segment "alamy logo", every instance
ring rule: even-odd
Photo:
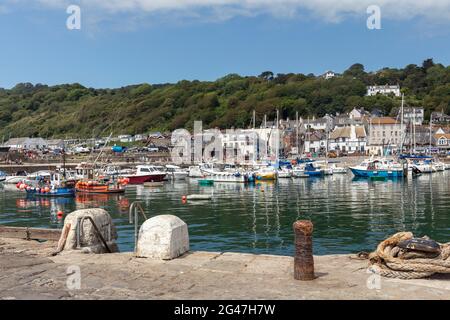
[[[81,28],[81,8],[77,5],[71,5],[67,8],[66,12],[70,15],[67,19],[66,23],[67,29],[72,30],[80,30]]]
[[[81,288],[81,270],[79,266],[72,265],[74,266],[68,266],[66,273],[67,276],[66,285],[69,290],[80,290]]]
[[[371,15],[367,18],[367,28],[370,30],[377,30],[381,29],[381,8],[376,5],[372,5],[367,8],[367,14]]]

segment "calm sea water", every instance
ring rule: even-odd
[[[450,237],[450,171],[396,181],[379,181],[355,180],[351,174],[330,176],[322,179],[281,180],[275,183],[263,183],[252,186],[225,183],[207,187],[199,186],[196,180],[175,183],[169,182],[160,187],[154,188],[139,186],[129,186],[124,196],[93,195],[78,196],[74,199],[28,199],[25,194],[0,186],[0,225],[17,226],[61,228],[64,221],[57,219],[56,214],[60,210],[67,214],[74,210],[95,207],[105,208],[113,217],[119,234],[118,242],[121,251],[132,251],[134,244],[134,227],[128,223],[128,207],[135,200],[143,201],[147,217],[163,214],[173,214],[184,220],[189,226],[191,250],[228,251],[288,255],[292,255],[294,249],[292,223],[299,219],[311,219],[314,224],[314,254],[354,253],[363,250],[369,251],[374,249],[378,242],[399,231],[412,231],[417,236],[427,235],[438,241],[447,242]],[[214,201],[182,203],[182,195],[200,193],[214,195]]]

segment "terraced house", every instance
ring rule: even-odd
[[[360,125],[352,125],[345,127],[336,127],[334,131],[330,134],[329,141],[329,150],[337,151],[339,153],[345,153],[349,154],[360,153],[366,153],[367,138],[367,134],[364,126]]]

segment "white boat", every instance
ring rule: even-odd
[[[292,172],[292,177],[295,178],[308,178],[308,176],[305,172],[304,167],[304,165],[301,165],[293,167]]]
[[[150,165],[140,165],[136,166],[136,170],[131,174],[127,174],[123,176],[129,179],[129,184],[142,184],[146,182],[158,182],[162,181],[166,178],[167,174],[163,169],[163,167],[156,166]]]
[[[433,162],[433,165],[436,171],[436,172],[440,172],[445,171],[445,164],[439,161],[439,160],[435,160],[437,161]]]
[[[445,163],[445,170],[450,170],[450,163]]]
[[[316,164],[317,169],[322,170],[324,175],[333,175],[334,172],[333,167],[334,166],[330,165],[326,162],[314,162],[315,166]]]
[[[205,172],[203,172],[203,168],[204,169],[211,171],[216,171],[213,164],[203,164],[205,163],[197,165],[191,166],[190,166],[188,170],[188,176],[192,178],[201,178],[205,177]]]
[[[168,176],[169,179],[176,180],[185,180],[189,173],[188,171],[184,170],[178,166],[172,165],[165,165]]]
[[[188,195],[187,194],[186,199],[191,201],[202,200],[211,200],[213,199],[213,195],[207,194],[191,194],[193,195]]]
[[[208,177],[208,180],[212,180],[215,182],[222,182],[245,183],[253,181],[254,181],[255,178],[253,173],[246,173],[248,172],[243,173],[236,171],[237,172],[222,171],[207,169],[201,169],[202,175]]]
[[[277,171],[277,174],[279,179],[292,178],[293,175],[292,170],[285,167],[283,167]]]
[[[7,177],[6,173],[5,173],[1,171],[0,172],[0,183],[4,181],[5,181],[6,177]]]
[[[188,170],[188,176],[192,178],[200,178],[204,176],[200,168],[200,166],[196,165],[198,166],[190,166]]]
[[[29,174],[25,171],[18,171],[20,172],[16,172],[14,175],[8,176],[7,175],[3,181],[4,184],[16,184],[23,181],[27,180],[27,175]]]
[[[27,175],[27,178],[33,180],[50,180],[52,176],[51,172],[41,170],[43,171],[38,171]]]
[[[332,165],[333,174],[346,174],[348,173],[348,169],[344,167],[339,167],[335,164]]]

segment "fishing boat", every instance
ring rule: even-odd
[[[28,184],[22,182],[17,184],[17,188],[21,190],[26,190],[27,195],[37,197],[75,197],[75,190],[74,185],[72,181],[66,181],[63,176],[59,173],[50,173],[50,176],[44,175],[36,175],[35,179]]]
[[[401,164],[389,159],[372,159],[363,161],[360,165],[349,168],[356,177],[365,177],[367,178],[374,177],[401,178],[407,175],[407,168]]]
[[[128,183],[128,178],[120,178],[116,180],[102,179],[86,179],[78,181],[75,186],[76,192],[84,193],[99,194],[116,194],[125,192],[125,187]]]
[[[154,166],[150,165],[139,165],[133,173],[128,175],[123,176],[129,179],[129,184],[142,184],[146,182],[159,182],[163,181],[166,177],[167,173],[163,171],[161,167]]]
[[[188,178],[189,172],[185,170],[184,170],[178,166],[174,165],[167,165],[165,166],[168,178],[172,180],[185,180],[187,176]]]

